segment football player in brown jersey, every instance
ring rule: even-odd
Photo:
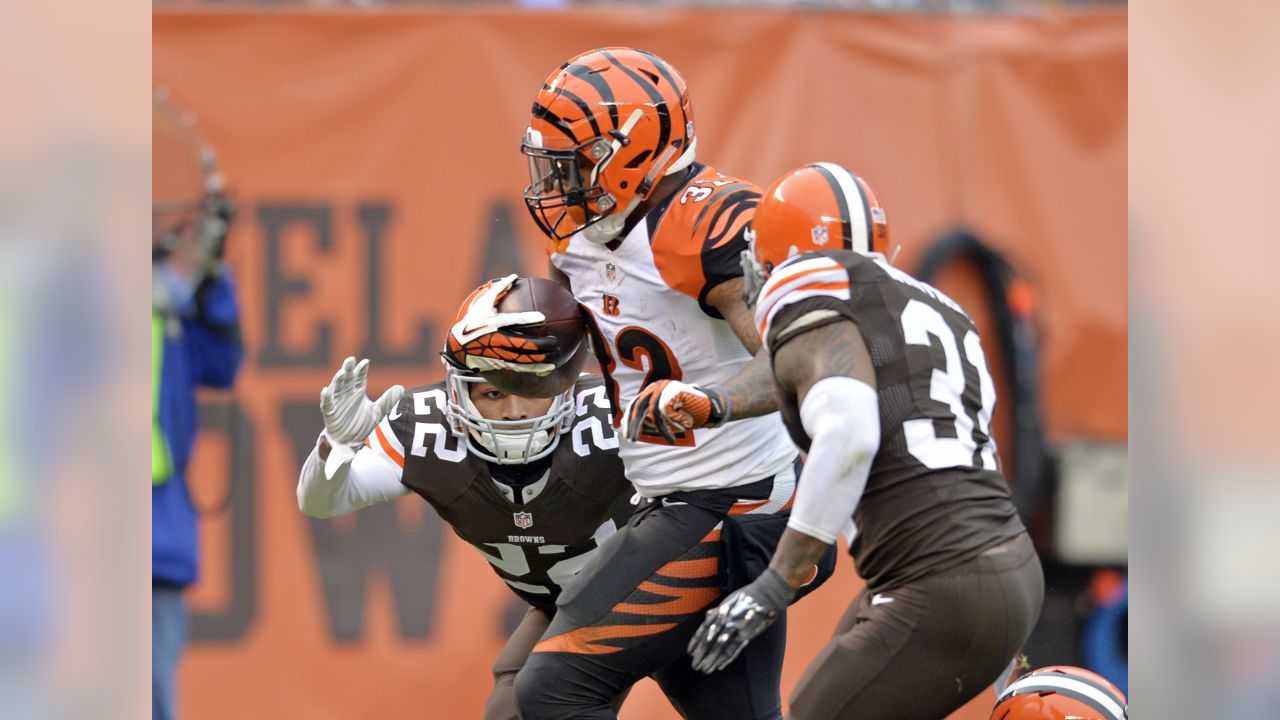
[[[974,323],[959,305],[932,287],[893,267],[883,256],[888,236],[884,211],[866,183],[839,165],[818,162],[787,174],[767,190],[753,220],[749,252],[744,257],[761,334],[769,352],[782,415],[795,442],[807,455],[793,514],[767,571],[709,612],[690,646],[696,668],[708,673],[732,666],[739,651],[782,613],[810,565],[846,531],[857,568],[867,583],[838,623],[833,639],[810,665],[790,699],[795,720],[915,718],[941,720],[996,680],[1028,636],[1041,608],[1043,581],[1039,560],[1013,506],[997,461],[990,421],[996,394]],[[682,428],[697,427],[700,417],[677,409],[673,418]]]
[[[325,429],[301,470],[297,491],[299,508],[309,516],[325,518],[416,493],[431,505],[462,539],[476,547],[508,587],[531,607],[493,664],[495,685],[484,712],[484,720],[516,720],[513,679],[556,612],[555,603],[565,585],[597,552],[597,547],[631,516],[633,492],[617,453],[618,440],[610,424],[610,407],[600,377],[582,376],[573,387],[551,398],[521,398],[503,393],[474,372],[447,363],[445,381],[405,391],[397,385],[372,402],[366,395],[368,362],[348,358],[320,396]]]
[[[685,648],[705,609],[761,571],[785,526],[795,487],[797,454],[780,420],[750,309],[743,301],[740,253],[746,247],[744,232],[760,199],[760,187],[697,161],[693,108],[685,81],[674,67],[649,51],[613,46],[579,54],[551,73],[536,95],[522,147],[531,174],[524,201],[546,237],[551,276],[570,288],[589,315],[593,345],[622,436],[618,452],[645,503],[560,601],[560,612],[516,681],[524,720],[614,718],[609,701],[640,678],[651,674],[685,718],[774,719],[781,715],[780,676],[786,628],[775,624],[730,672],[708,677],[691,671]],[[545,372],[514,337],[475,342],[474,368],[486,358],[503,362],[504,371]],[[697,430],[676,428],[648,410],[672,397],[703,408],[706,420]],[[810,590],[826,578],[835,562],[833,552],[811,569]]]

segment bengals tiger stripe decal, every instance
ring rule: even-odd
[[[590,625],[541,640],[532,652],[560,652],[580,654],[610,654],[637,645],[636,640],[667,632],[719,600],[722,594],[719,584],[719,549],[720,531],[717,527],[682,556],[665,564],[620,602],[614,605],[605,617]]]
[[[604,48],[565,62],[543,85],[533,104],[531,127],[547,138],[563,137],[567,142],[553,143],[556,148],[576,147],[594,138],[605,137],[620,128],[619,106],[642,102],[652,108],[659,120],[656,144],[649,146],[650,156],[657,156],[670,144],[681,150],[689,140],[685,137],[691,117],[683,80],[676,77],[665,63],[650,52],[628,48]],[[611,127],[602,128],[593,107],[603,107]],[[585,121],[590,126],[590,134],[577,126]]]
[[[683,187],[677,190],[656,219],[650,219],[651,247],[655,265],[668,286],[699,301],[704,311],[718,318],[718,313],[706,303],[707,293],[717,285],[741,275],[740,253],[747,248],[745,234],[760,200],[761,192],[759,187],[747,181],[723,175],[708,166],[702,166]]]

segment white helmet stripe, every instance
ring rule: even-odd
[[[613,135],[614,139],[611,145],[612,149],[608,156],[601,162],[593,166],[590,177],[588,187],[594,187],[600,175],[617,154],[618,150],[623,146],[623,140],[628,138],[637,123],[643,118],[644,114],[642,110],[636,109],[628,118],[620,129],[618,135]]]
[[[869,210],[867,201],[856,178],[845,168],[837,164],[824,162],[814,163],[830,173],[835,179],[844,194],[850,217],[848,218],[854,251],[863,254],[869,253],[873,250],[870,245],[870,229],[868,225]]]
[[[1001,696],[1001,700],[1016,695],[1048,688],[1069,692],[1087,699],[1097,709],[1107,713],[1110,720],[1123,720],[1128,717],[1125,709],[1111,696],[1091,684],[1072,677],[1047,673],[1039,673],[1023,678],[1010,685]]]

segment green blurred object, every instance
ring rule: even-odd
[[[160,485],[169,480],[172,475],[172,463],[169,445],[161,427],[159,419],[165,331],[165,318],[159,313],[153,312],[152,323],[152,410],[153,421],[152,432],[152,486]],[[0,493],[3,493],[2,478],[0,479]],[[3,499],[0,497],[0,509],[3,509]]]

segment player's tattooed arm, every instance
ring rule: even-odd
[[[770,362],[766,351],[762,348],[738,374],[724,382],[708,388],[721,394],[725,401],[725,406],[728,410],[728,420],[737,420],[764,415],[778,409],[771,376]]]
[[[857,326],[851,320],[839,319],[802,332],[788,339],[775,351],[772,366],[778,389],[787,394],[794,395],[801,406],[812,385],[825,378],[843,376],[859,380],[875,388],[876,382],[872,360]]]
[[[777,406],[773,388],[769,358],[764,350],[754,322],[753,312],[742,299],[742,277],[737,277],[722,283],[711,290],[707,297],[708,303],[715,307],[729,323],[745,348],[754,354],[753,358],[738,374],[713,389],[724,395],[730,419],[740,419],[759,416],[776,411]]]
[[[716,309],[730,325],[743,345],[749,352],[756,354],[763,346],[754,322],[754,314],[752,308],[745,303],[742,297],[743,279],[738,276],[716,286],[707,293],[707,303]]]
[[[790,528],[786,528],[770,563],[769,567],[779,574],[792,589],[799,589],[801,585],[812,579],[814,569],[831,544]]]

